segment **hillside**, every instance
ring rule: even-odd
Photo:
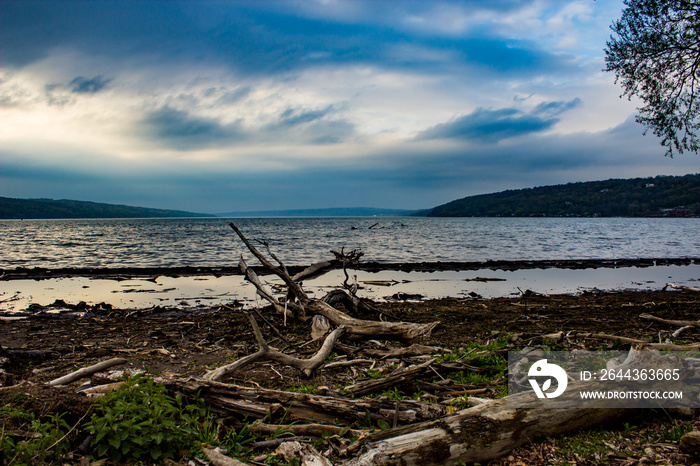
[[[387,209],[363,207],[356,207],[354,208],[334,208],[312,209],[284,210],[252,211],[241,211],[222,213],[217,215],[223,217],[359,217],[382,216],[404,216],[413,214],[415,211],[396,209]]]
[[[651,178],[621,179],[612,179],[604,181],[571,183],[563,185],[548,186],[517,190],[509,190],[497,193],[472,196],[450,202],[430,210],[426,215],[439,217],[548,216],[650,217],[661,216],[684,216],[700,214],[700,174],[681,176],[659,176]]]
[[[193,213],[184,211],[156,209],[81,201],[69,200],[35,199],[19,199],[0,197],[0,219],[32,219],[87,218],[131,218],[194,217],[211,217],[211,215]]]

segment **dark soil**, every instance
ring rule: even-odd
[[[89,403],[72,388],[47,388],[45,382],[105,359],[123,357],[129,361],[128,367],[161,374],[202,375],[211,368],[231,361],[257,350],[251,327],[242,312],[218,309],[195,313],[161,308],[137,311],[111,309],[106,304],[76,310],[71,313],[52,313],[52,308],[36,309],[31,317],[20,320],[0,320],[0,340],[3,368],[0,377],[0,406],[20,406],[39,415],[65,411],[69,425],[75,425],[87,411]],[[645,313],[674,320],[700,320],[700,292],[670,291],[586,294],[577,296],[525,296],[513,298],[456,300],[446,299],[422,302],[381,304],[383,319],[416,322],[441,321],[426,344],[455,349],[474,341],[485,342],[500,335],[517,334],[516,345],[521,347],[542,344],[542,335],[560,331],[604,333],[656,342],[670,339],[676,328],[640,319],[639,315]],[[678,423],[660,413],[644,413],[632,430],[614,425],[606,438],[607,452],[585,454],[561,445],[556,438],[524,447],[492,464],[636,464],[641,461],[662,464],[692,464],[696,459],[680,452],[677,441],[667,441],[668,426]],[[288,388],[302,386],[343,387],[346,381],[343,373],[319,371],[313,378],[305,378],[295,369],[256,363],[227,381],[243,384],[253,382],[269,388]],[[308,341],[309,324],[289,322],[285,329],[282,320],[263,309],[263,314],[290,339]],[[576,347],[625,349],[612,341],[579,338],[565,343]],[[271,345],[283,350],[286,345],[261,322],[263,333]],[[700,342],[700,329],[693,329],[681,335],[684,342]],[[698,415],[684,422],[687,429],[700,429]],[[27,350],[51,351],[46,355],[34,355],[27,359],[19,351]],[[12,429],[7,420],[0,419],[0,428]],[[590,438],[584,437],[581,441],[590,443]]]

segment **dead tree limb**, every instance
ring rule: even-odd
[[[337,328],[330,334],[326,338],[323,344],[317,353],[309,359],[304,359],[296,358],[280,352],[270,347],[265,340],[255,319],[252,315],[247,313],[247,316],[253,328],[254,334],[260,349],[255,353],[244,357],[230,364],[218,368],[208,372],[204,375],[204,379],[216,381],[229,374],[247,365],[264,360],[272,360],[301,370],[305,375],[310,376],[317,368],[321,366],[326,359],[330,354],[335,344],[345,331],[345,327],[342,326]]]
[[[282,279],[287,286],[289,291],[300,301],[302,311],[305,304],[309,299],[298,283],[293,280],[291,276],[287,272],[285,267],[275,256],[275,258],[281,266],[276,266],[265,257],[243,234],[233,222],[229,224],[249,250],[260,262],[263,266]],[[303,318],[303,312],[301,317]]]
[[[615,335],[592,333],[590,334],[580,334],[576,336],[583,336],[592,338],[608,340],[645,346],[650,348],[667,350],[672,351],[694,351],[700,349],[700,344],[679,345],[671,343],[652,343],[642,340],[619,336]]]
[[[685,327],[689,326],[694,327],[700,327],[700,321],[673,320],[664,319],[648,314],[640,314],[639,318],[663,324],[674,326]]]
[[[336,326],[345,326],[348,333],[365,337],[382,337],[412,341],[422,339],[428,336],[440,322],[435,322],[424,324],[401,322],[380,322],[356,319],[320,300],[309,298],[298,283],[293,280],[279,259],[275,258],[280,265],[275,265],[270,261],[249,241],[235,224],[231,223],[232,228],[254,256],[260,261],[262,265],[282,279],[287,286],[289,291],[298,301],[297,313],[301,319],[305,319],[307,312],[324,316]],[[253,277],[255,281],[249,278],[259,291],[264,290],[264,286],[250,268],[241,260],[241,267],[247,277]],[[261,295],[271,303],[278,310],[283,306],[280,302],[265,290]]]
[[[664,291],[667,287],[670,288],[678,289],[688,291],[700,292],[700,288],[690,287],[681,285],[677,285],[672,283],[668,283],[663,287]]]
[[[122,358],[113,358],[78,370],[67,375],[53,380],[49,382],[49,386],[57,386],[66,385],[71,383],[84,377],[87,377],[95,373],[117,365],[127,364],[127,360]]]

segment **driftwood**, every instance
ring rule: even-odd
[[[290,462],[295,458],[301,465],[314,466],[332,466],[332,463],[318,452],[314,447],[308,444],[302,444],[297,441],[286,441],[281,444],[276,451],[275,454],[280,457],[285,461]]]
[[[583,409],[569,408],[558,409],[546,408],[512,407],[518,403],[522,404],[537,401],[533,392],[523,392],[469,408],[438,420],[397,428],[371,435],[350,447],[346,453],[354,453],[362,446],[362,454],[346,462],[345,466],[384,465],[418,465],[423,466],[462,463],[484,462],[503,455],[524,444],[546,436],[561,434],[619,419],[636,410],[605,407]],[[649,367],[649,356],[656,352],[631,350],[626,360],[619,368]],[[577,406],[580,402],[577,390],[569,390],[556,401],[569,401],[571,406]],[[600,381],[577,384],[579,389],[594,389]]]
[[[412,423],[439,418],[448,412],[444,406],[410,400],[402,400],[398,410],[395,402],[387,399],[351,399],[340,397],[306,394],[269,389],[244,387],[233,384],[226,384],[199,378],[190,377],[185,379],[179,378],[162,378],[157,381],[176,391],[191,394],[198,393],[214,411],[227,414],[249,415],[255,418],[272,418],[276,422],[290,422],[299,420],[317,422],[323,421],[337,424],[342,421],[348,425],[360,419],[367,419],[373,422],[380,420],[390,423],[396,416],[401,423]]]
[[[82,378],[87,377],[95,373],[117,365],[127,364],[127,360],[122,358],[112,358],[114,359],[107,360],[85,368],[80,369],[72,373],[49,382],[49,386],[57,386],[66,385]]]
[[[434,359],[421,364],[400,369],[386,376],[374,379],[371,379],[347,386],[345,390],[349,393],[356,396],[360,396],[384,390],[390,387],[397,386],[412,380],[422,375],[426,372],[430,370],[430,366],[434,361]]]
[[[681,285],[677,285],[672,283],[667,283],[664,287],[663,289],[670,288],[678,289],[687,291],[700,292],[700,288],[690,287]]]
[[[450,351],[444,348],[433,346],[427,346],[418,344],[414,344],[407,347],[384,350],[374,349],[362,349],[361,351],[365,354],[372,357],[377,357],[383,359],[392,358],[411,357],[439,353],[449,353]]]
[[[246,466],[246,463],[241,462],[238,460],[226,456],[220,448],[208,448],[207,446],[203,446],[202,449],[204,453],[207,457],[212,466]]]
[[[673,326],[686,327],[686,326],[693,327],[700,327],[700,321],[673,320],[664,319],[648,314],[642,314],[638,317],[642,319]]]
[[[268,252],[278,264],[276,265],[266,258],[245,236],[235,224],[229,224],[252,254],[259,260],[262,265],[283,280],[288,290],[288,296],[284,305],[280,302],[266,289],[255,273],[246,263],[242,256],[239,265],[246,278],[256,287],[261,296],[273,305],[278,312],[285,312],[291,308],[297,317],[304,320],[307,313],[317,314],[325,317],[336,326],[345,326],[348,334],[356,335],[364,337],[377,337],[398,339],[409,341],[420,340],[428,337],[439,322],[421,324],[402,322],[381,322],[358,319],[350,316],[321,300],[309,298],[298,283],[290,276],[283,262],[268,250]],[[292,295],[296,303],[290,301]]]
[[[599,333],[577,332],[579,333],[570,333],[566,335],[569,338],[587,338],[600,339],[632,344],[638,346],[661,350],[676,351],[695,351],[700,350],[700,343],[684,345],[680,345],[672,343],[653,343],[638,339],[614,335]],[[546,335],[547,338],[554,341],[563,338],[563,332]]]
[[[249,430],[254,433],[266,435],[277,435],[281,432],[288,432],[296,436],[306,436],[321,437],[325,435],[348,435],[352,437],[363,437],[368,435],[370,431],[357,429],[352,429],[335,425],[313,423],[303,424],[276,425],[272,424],[266,424],[259,419],[248,425]]]
[[[310,376],[317,368],[321,366],[332,351],[336,342],[345,331],[345,327],[339,327],[327,336],[323,344],[317,353],[312,357],[308,359],[304,359],[296,358],[280,352],[270,347],[265,340],[258,326],[256,321],[252,315],[246,314],[253,328],[254,334],[260,348],[256,353],[244,357],[232,363],[208,372],[204,375],[205,379],[216,381],[233,372],[247,365],[264,360],[270,360],[294,367],[302,371],[305,375]]]

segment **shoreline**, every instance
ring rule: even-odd
[[[83,367],[113,358],[124,358],[126,370],[176,377],[200,377],[209,370],[252,353],[256,348],[255,338],[244,313],[220,308],[193,314],[156,309],[145,312],[124,312],[114,309],[95,308],[66,320],[68,316],[40,313],[26,319],[1,322],[0,345],[11,362],[0,376],[3,401],[10,406],[38,415],[59,414],[71,425],[79,426],[90,409],[90,399],[76,392],[78,382],[69,388],[49,387],[49,382]],[[511,349],[544,345],[548,336],[558,332],[567,336],[556,343],[559,351],[587,348],[625,350],[631,345],[617,341],[596,339],[593,334],[604,334],[651,341],[674,339],[675,327],[642,319],[642,313],[666,319],[698,320],[700,293],[682,290],[648,292],[587,294],[579,296],[522,296],[512,299],[437,300],[418,303],[382,304],[381,309],[386,318],[411,322],[441,321],[424,344],[462,353],[472,343],[486,345],[500,338],[509,339]],[[595,434],[579,433],[544,439],[538,439],[489,464],[498,465],[570,463],[605,464],[610,460],[606,452],[640,458],[644,455],[666,460],[666,464],[690,464],[688,456],[678,450],[678,440],[659,443],[662,434],[682,426],[683,432],[700,427],[697,416],[683,423],[649,410],[639,413],[632,428],[620,421],[595,430]],[[370,376],[367,368],[322,368],[307,378],[289,366],[262,363],[245,367],[227,377],[226,383],[300,393],[309,387],[325,387],[333,393]],[[426,389],[421,392],[411,386],[411,382],[394,387],[401,399],[417,395],[419,400],[428,403],[446,403],[462,390],[478,390],[478,398],[496,399],[499,373],[472,366],[470,374],[491,374],[488,379],[447,378],[431,372],[417,381]],[[306,325],[298,322],[285,324],[279,314],[267,312],[266,316],[277,329],[285,329],[285,335],[298,345],[305,341]],[[581,444],[582,440],[597,447],[587,453],[574,454],[565,446]],[[691,327],[681,337],[685,342],[699,341],[700,329]],[[93,386],[112,382],[106,372],[92,377]],[[5,429],[18,429],[17,422],[7,416],[0,423]],[[262,326],[265,338],[271,342],[276,336],[268,326]],[[76,445],[87,436],[87,431],[78,427]],[[352,355],[340,352],[334,357],[352,359]]]
[[[510,261],[506,262],[391,264],[364,263],[347,271],[351,281],[356,280],[359,287],[359,296],[379,302],[418,302],[443,298],[463,300],[482,298],[517,297],[523,295],[579,295],[588,293],[634,291],[659,291],[669,283],[697,288],[700,283],[700,259],[643,259],[575,261]],[[55,269],[18,269],[0,279],[0,314],[17,316],[46,309],[52,312],[63,312],[56,307],[49,309],[56,302],[65,304],[57,307],[71,312],[77,304],[86,307],[104,305],[114,309],[139,310],[154,308],[173,308],[194,312],[224,304],[235,307],[254,308],[261,304],[255,289],[237,269],[214,267],[189,267],[183,268]],[[336,267],[321,275],[305,279],[302,284],[309,295],[320,298],[339,286],[345,278],[342,268]],[[274,288],[284,286],[280,279],[259,268],[258,276]],[[303,268],[289,267],[290,273],[295,274]]]
[[[350,269],[368,272],[391,271],[414,272],[462,271],[485,270],[498,270],[509,271],[552,268],[572,270],[631,267],[642,268],[663,266],[700,264],[700,257],[680,257],[678,258],[646,258],[531,260],[494,260],[461,262],[449,261],[393,263],[389,262],[363,262],[353,265]],[[161,276],[176,277],[211,275],[216,277],[242,274],[238,266],[180,266],[176,267],[64,267],[60,268],[32,267],[0,268],[0,281],[20,280],[25,279],[37,280],[70,277],[86,277],[112,279]],[[305,269],[308,265],[288,265],[287,269],[293,275]],[[264,268],[257,266],[251,266],[258,273],[264,272]],[[330,270],[343,269],[339,264],[330,268]]]

